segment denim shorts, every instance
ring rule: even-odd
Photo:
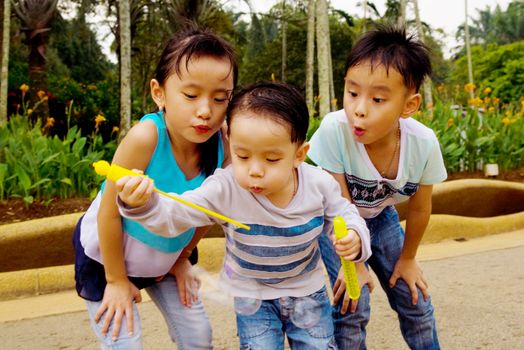
[[[248,315],[237,314],[237,327],[240,340],[240,350],[263,350],[267,349],[276,350],[283,350],[286,334],[288,339],[291,349],[303,350],[308,349],[314,350],[338,349],[334,339],[334,328],[331,313],[331,307],[326,287],[324,287],[318,291],[306,297],[286,297],[270,300],[262,300],[259,308],[254,314]],[[310,315],[315,320],[308,324],[303,315]],[[310,310],[304,310],[303,305],[309,306]]]

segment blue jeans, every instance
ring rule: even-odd
[[[210,323],[201,301],[193,304],[191,308],[186,307],[180,303],[176,281],[173,276],[166,276],[163,280],[146,289],[151,298],[163,315],[167,325],[170,337],[180,350],[208,349],[212,349],[212,333]],[[120,333],[116,342],[111,340],[113,325],[113,321],[106,336],[102,336],[101,331],[105,315],[101,319],[98,324],[94,322],[94,316],[102,301],[96,302],[86,300],[88,312],[90,317],[92,327],[100,341],[102,349],[126,349],[134,350],[143,349],[141,323],[136,304],[133,308],[134,316],[134,332],[132,336],[127,335],[127,325],[125,317],[123,318]]]
[[[411,292],[403,280],[398,280],[394,288],[389,288],[389,279],[400,256],[404,241],[404,231],[400,225],[398,215],[394,207],[390,206],[384,209],[377,217],[365,220],[370,231],[372,255],[367,262],[377,276],[380,283],[388,298],[389,303],[392,309],[397,312],[403,337],[410,348],[425,350],[440,349],[437,333],[433,307],[429,298],[426,303],[419,289],[418,305],[411,305]],[[333,318],[335,325],[335,338],[340,349],[366,349],[366,326],[370,317],[369,290],[367,286],[362,289],[357,309],[355,313],[340,314],[342,299],[333,309]],[[325,264],[332,286],[336,280],[340,266],[340,261],[327,234],[323,233],[319,242],[323,260]]]
[[[240,350],[284,350],[285,335],[287,335],[291,350],[315,350],[338,349],[335,343],[333,321],[331,317],[331,307],[325,286],[320,290],[304,298],[287,297],[271,300],[263,300],[258,310],[251,315],[236,314],[238,334],[240,339]],[[299,327],[292,320],[294,306],[305,298],[313,298],[316,302],[313,312],[319,319],[316,324],[306,327]]]

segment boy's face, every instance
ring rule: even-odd
[[[241,187],[255,194],[264,195],[275,204],[287,204],[292,197],[295,187],[294,170],[305,158],[309,146],[305,143],[299,146],[291,141],[289,128],[272,120],[270,116],[262,115],[247,111],[239,111],[234,115],[229,126],[229,137],[233,171],[236,180]]]
[[[391,67],[388,72],[383,65],[375,65],[373,68],[368,60],[350,68],[345,76],[344,109],[354,136],[357,141],[367,145],[386,143],[395,139],[398,127],[398,120],[402,117],[406,118],[418,110],[420,103],[420,95],[405,86],[403,78],[398,71]]]

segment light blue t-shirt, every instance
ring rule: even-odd
[[[316,164],[333,173],[345,174],[346,182],[354,204],[358,207],[360,214],[365,218],[371,218],[377,216],[385,207],[406,200],[418,190],[419,185],[430,185],[444,181],[447,175],[438,141],[433,131],[421,123],[412,118],[400,119],[400,128],[401,134],[399,163],[397,177],[393,179],[383,178],[371,161],[364,145],[358,142],[354,138],[347,120],[344,109],[327,114],[323,119],[319,128],[311,138],[309,156]]]

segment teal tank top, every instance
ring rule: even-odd
[[[188,181],[179,167],[172,152],[170,141],[164,118],[162,112],[148,114],[142,117],[140,122],[151,120],[155,123],[158,133],[158,142],[149,164],[145,171],[148,176],[154,180],[156,187],[163,191],[176,193],[180,194],[186,191],[194,189],[200,186],[206,177],[201,173]],[[194,227],[175,237],[167,237],[155,235],[146,229],[140,224],[132,220],[123,218],[123,230],[130,236],[148,246],[154,249],[167,253],[173,253],[182,250],[191,240],[195,231]],[[218,157],[217,168],[222,166],[224,159],[224,148],[221,136],[218,145]]]

